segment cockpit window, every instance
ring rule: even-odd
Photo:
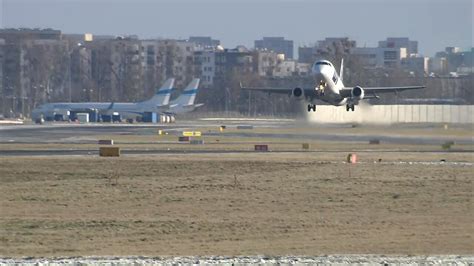
[[[335,85],[336,84],[337,84],[339,78],[338,77],[337,73],[335,71],[332,79]]]
[[[331,64],[327,62],[323,61],[319,61],[314,64],[319,65],[326,65],[331,66]]]

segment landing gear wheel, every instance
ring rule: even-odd
[[[308,104],[307,107],[308,112],[312,112],[311,111],[315,112],[316,110],[316,105],[314,104]]]
[[[346,111],[350,111],[348,110],[354,111],[355,109],[355,105],[351,104],[349,105],[348,103],[346,106]]]

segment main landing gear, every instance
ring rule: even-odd
[[[352,110],[353,112],[355,109],[355,108],[354,104],[347,104],[346,107],[346,111]]]
[[[312,112],[311,111],[315,112],[316,110],[316,105],[314,104],[308,104],[307,107],[308,112]]]

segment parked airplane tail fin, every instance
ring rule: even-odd
[[[184,106],[189,105],[193,105],[195,100],[200,80],[201,79],[194,78],[188,85],[177,99],[173,101],[173,104],[183,105]]]
[[[160,89],[159,89],[155,95],[156,97],[156,101],[158,105],[168,105],[170,100],[171,92],[173,88],[174,82],[175,81],[174,78],[169,78],[171,79],[167,79]]]
[[[159,90],[157,91],[153,97],[142,103],[145,103],[153,105],[154,107],[159,106],[164,106],[169,104],[172,89],[173,89],[174,82],[174,78],[171,78],[166,80]]]

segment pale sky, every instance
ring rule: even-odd
[[[111,35],[126,35],[135,34],[142,38],[178,38],[185,39],[191,36],[210,36],[221,41],[224,47],[232,48],[239,44],[253,48],[253,41],[264,36],[282,36],[288,39],[294,40],[295,46],[311,44],[326,37],[349,37],[357,41],[357,45],[371,47],[388,37],[408,37],[419,42],[419,52],[426,56],[430,56],[448,46],[458,46],[466,50],[473,46],[473,0],[292,0],[239,0],[155,0],[115,0],[0,0],[0,27],[57,28],[65,33],[87,33]]]

